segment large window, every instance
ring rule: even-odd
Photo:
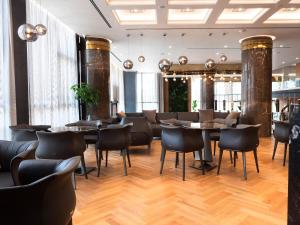
[[[43,23],[48,29],[47,35],[41,37],[35,42],[28,44],[28,65],[29,81],[30,103],[30,119],[32,124],[49,124],[53,126],[60,126],[73,121],[78,120],[78,105],[70,88],[73,84],[77,84],[77,69],[76,46],[75,33],[38,5],[33,0],[27,0],[28,7],[27,11],[28,21],[33,24]]]
[[[158,77],[156,73],[138,73],[137,75],[137,79],[136,83],[137,87],[136,86],[137,96],[137,102],[136,104],[137,112],[141,112],[143,110],[149,110],[154,109],[159,110],[159,88]]]
[[[215,99],[217,102],[217,107],[215,106],[216,111],[240,111],[241,103],[241,82],[225,82],[217,81],[219,82],[215,82],[214,89],[215,95]]]
[[[2,0],[0,3],[0,139],[9,139],[10,135],[9,129],[9,125],[15,124],[16,120],[15,93],[13,55],[12,28],[10,6],[10,0]]]

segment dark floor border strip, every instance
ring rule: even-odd
[[[102,18],[109,28],[112,28],[111,24],[110,24],[99,8],[95,2],[93,1],[95,0],[89,0],[90,2],[94,7],[99,14]]]

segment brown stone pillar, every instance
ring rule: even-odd
[[[208,78],[201,80],[200,101],[200,108],[203,109],[214,109],[214,81]]]
[[[271,115],[272,93],[272,46],[273,42],[271,38],[267,36],[261,36],[259,37],[251,37],[243,40],[241,44],[242,52],[242,91],[241,95],[242,107],[242,117],[241,121],[252,124],[262,124],[260,131],[260,136],[271,136]]]
[[[109,86],[110,78],[110,43],[107,39],[87,37],[86,40],[85,61],[86,67],[86,80],[88,84],[98,91],[100,98],[99,103],[94,107],[87,109],[87,115],[90,115],[92,119],[105,119],[110,117],[110,84]]]

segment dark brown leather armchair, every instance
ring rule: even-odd
[[[85,142],[82,134],[77,133],[68,131],[64,132],[57,132],[53,133],[38,131],[37,134],[39,142],[39,145],[36,151],[36,157],[40,159],[67,159],[76,156],[80,156],[81,160],[82,168],[86,179],[88,178],[86,169],[84,156],[84,152],[86,148]]]
[[[100,175],[100,171],[102,158],[101,157],[103,153],[104,149],[107,153],[106,154],[106,161],[107,163],[108,151],[117,151],[117,150],[121,151],[121,155],[123,156],[124,169],[124,173],[126,177],[127,175],[126,156],[127,156],[129,165],[130,168],[131,166],[130,159],[128,151],[128,148],[130,144],[130,135],[129,135],[131,127],[131,124],[124,124],[126,125],[121,125],[111,126],[107,128],[103,128],[99,130],[98,136],[98,140],[96,144],[96,148],[97,148],[99,153],[97,156],[98,163],[97,164],[98,168],[98,172],[97,176],[99,177]]]
[[[259,145],[259,138],[258,131],[261,125],[260,124],[256,125],[239,125],[235,128],[231,128],[221,129],[221,132],[219,144],[220,152],[219,157],[219,161],[217,173],[219,175],[222,159],[223,151],[225,150],[234,151],[234,167],[236,166],[237,152],[241,152],[242,154],[244,173],[244,177],[246,181],[247,178],[246,167],[246,155],[245,153],[249,151],[253,151],[256,165],[257,172],[259,173],[259,169],[257,157],[257,148]]]
[[[17,170],[21,161],[28,159],[34,159],[35,155],[35,152],[38,145],[38,141],[28,142],[24,142],[4,141],[0,141],[0,167],[1,165],[0,174],[0,187],[7,187],[15,185],[18,181],[19,180],[15,180],[15,175],[17,172]]]
[[[288,122],[280,121],[274,121],[275,126],[274,133],[275,142],[274,147],[272,158],[272,160],[274,160],[277,148],[278,142],[284,143],[284,153],[283,166],[285,166],[286,160],[287,148],[289,143],[290,131],[289,123]]]
[[[149,150],[151,149],[151,143],[153,138],[152,131],[150,124],[146,118],[144,117],[126,117],[122,119],[121,124],[122,125],[129,124],[133,124],[133,126],[130,131],[130,145],[132,146],[136,146],[147,145]]]
[[[205,172],[202,157],[202,151],[204,144],[202,136],[202,130],[198,129],[190,129],[176,126],[168,125],[161,125],[162,129],[162,136],[161,143],[162,147],[161,160],[161,165],[160,174],[162,174],[165,159],[166,151],[171,151],[176,152],[175,166],[177,169],[178,161],[178,157],[179,153],[183,153],[183,180],[185,180],[185,154],[191,152],[198,151],[199,153],[202,169],[203,176]]]
[[[11,131],[12,135],[12,141],[31,141],[38,140],[36,133],[36,131],[31,129],[14,129]]]
[[[78,165],[80,160],[79,156],[62,161],[52,160],[26,160],[20,163],[17,174],[19,182],[18,186],[6,188],[0,188],[0,197],[1,201],[0,208],[0,212],[1,224],[10,225],[72,225],[72,216],[74,212],[76,203],[76,197],[72,181],[72,174],[74,170]]]

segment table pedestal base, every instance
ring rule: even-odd
[[[204,161],[204,167],[205,171],[210,171],[216,168],[217,166],[217,164],[213,162]],[[200,161],[197,161],[193,163],[190,167],[194,168],[195,169],[202,170],[202,167]]]

